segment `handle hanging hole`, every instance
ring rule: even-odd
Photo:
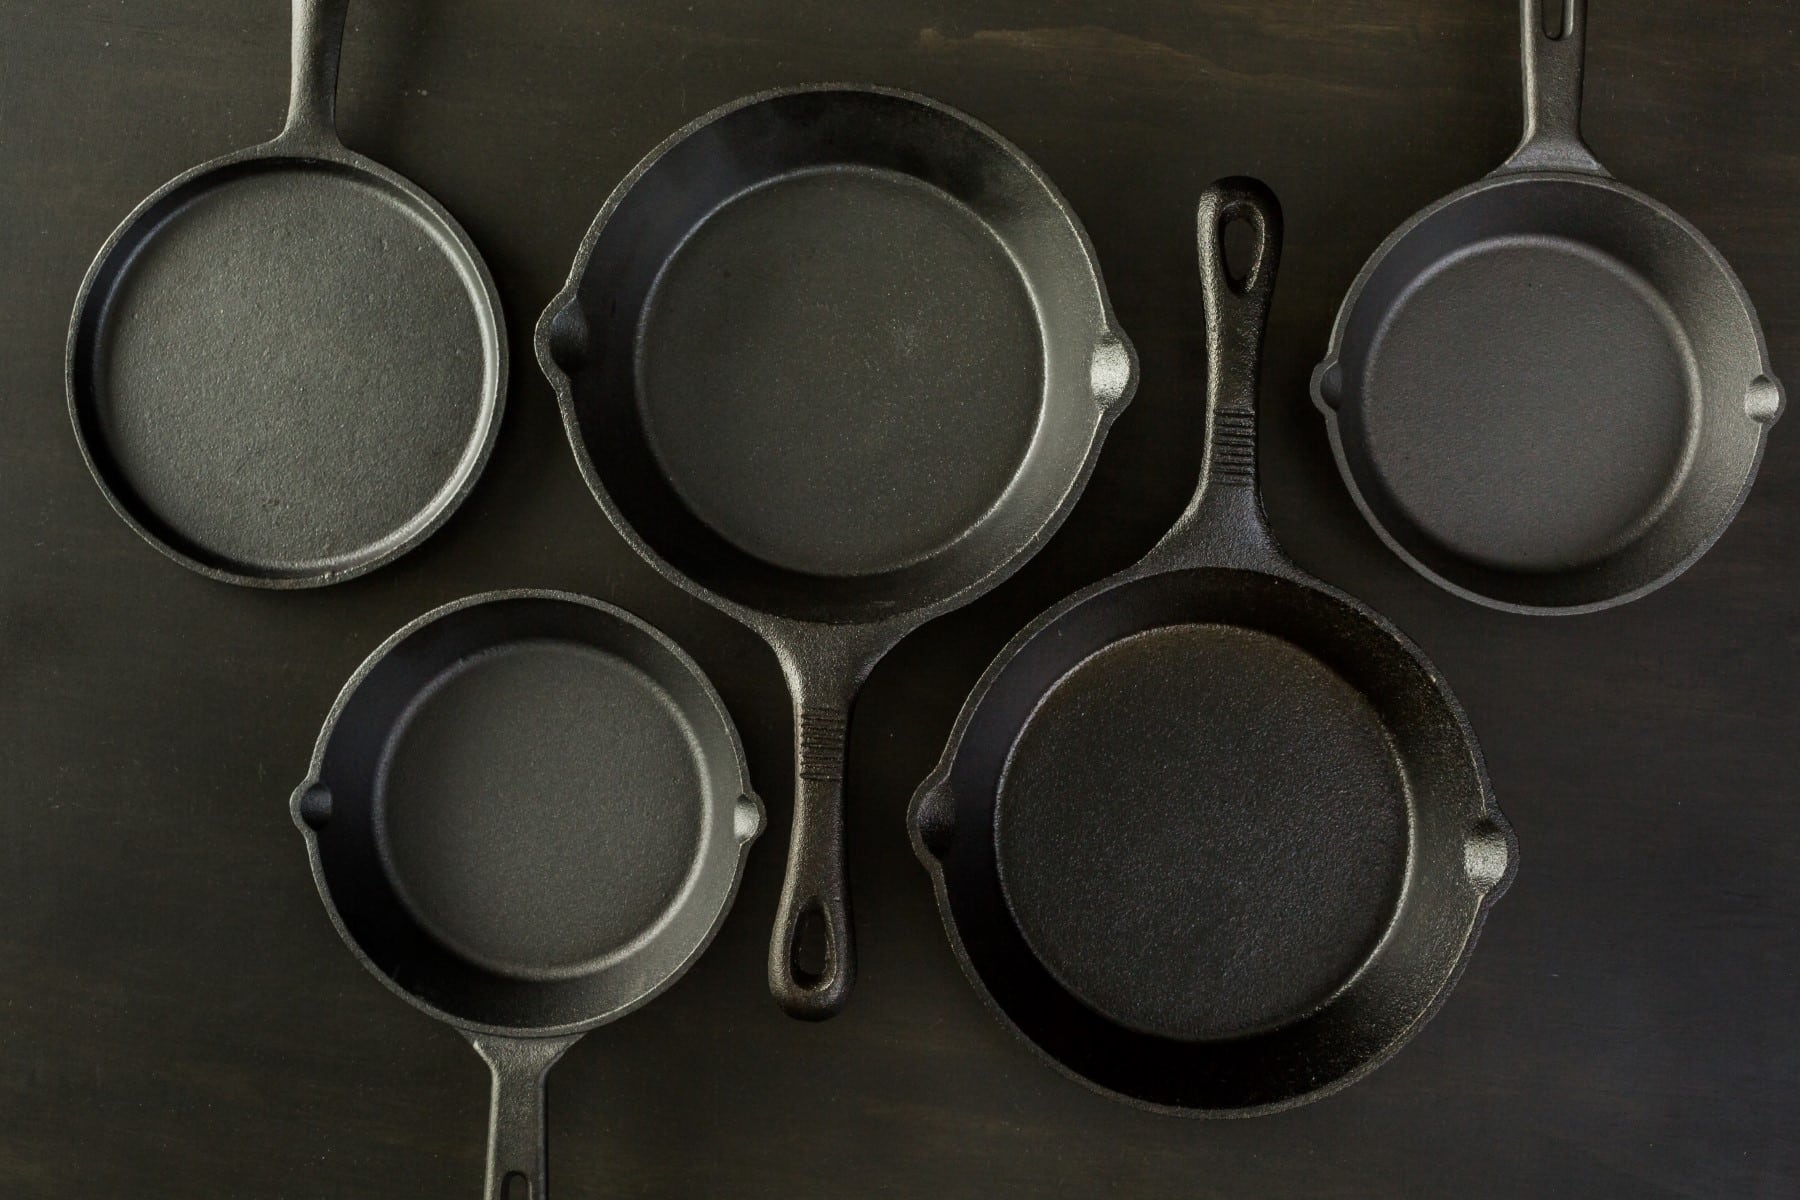
[[[1574,0],[1541,0],[1541,26],[1544,36],[1551,41],[1560,41],[1571,31],[1574,21]]]
[[[534,1189],[526,1176],[518,1172],[510,1172],[504,1178],[501,1190],[501,1200],[533,1200]]]
[[[825,979],[829,967],[830,943],[829,925],[821,905],[816,900],[806,906],[797,917],[790,955],[790,967],[795,981],[807,988],[816,986]]]
[[[1240,211],[1227,210],[1221,217],[1218,237],[1227,283],[1233,292],[1242,294],[1253,278],[1261,256],[1262,232],[1254,218]]]

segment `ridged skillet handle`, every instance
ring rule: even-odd
[[[289,111],[282,137],[336,143],[335,103],[342,43],[350,0],[292,0],[292,67]]]
[[[855,636],[817,633],[776,644],[794,703],[795,751],[795,800],[786,872],[769,949],[768,980],[771,993],[786,1015],[803,1020],[824,1020],[840,1013],[854,983],[856,962],[845,854],[845,776],[849,712],[857,690],[881,652],[873,645],[861,645]]]
[[[815,726],[797,736],[818,739],[818,749],[798,749],[795,809],[787,869],[770,947],[769,982],[771,993],[787,1015],[804,1020],[822,1020],[837,1015],[846,1003],[853,980],[855,960],[843,842],[842,731]],[[819,965],[815,968],[802,963],[815,934],[821,940]],[[833,739],[838,742],[836,765],[826,765],[831,753],[822,744]]]
[[[1574,171],[1604,175],[1608,174],[1582,141],[1580,130],[1587,0],[1521,0],[1521,46],[1525,123],[1523,138],[1514,153],[1495,173],[1530,171]],[[1558,31],[1554,37],[1545,30],[1548,15],[1558,19],[1549,27]]]
[[[1281,559],[1268,529],[1257,488],[1257,424],[1260,359],[1280,256],[1283,222],[1279,202],[1264,183],[1244,176],[1220,180],[1202,192],[1197,215],[1199,262],[1205,310],[1207,369],[1206,433],[1200,481],[1194,497],[1174,526],[1143,561],[1147,567],[1158,570],[1207,565],[1260,566]],[[1234,277],[1227,263],[1224,240],[1226,229],[1240,219],[1250,224],[1255,236],[1254,256],[1240,278]]]
[[[770,944],[768,978],[771,994],[787,1015],[804,1020],[822,1020],[837,1015],[845,1005],[854,980],[855,959],[844,843],[844,776],[846,759],[847,704],[819,702],[805,685],[795,688],[795,800],[786,873]],[[818,941],[819,962],[806,962],[813,942]]]
[[[548,1200],[545,1083],[546,1073],[579,1036],[521,1038],[471,1033],[466,1035],[491,1070],[492,1080],[485,1200]]]

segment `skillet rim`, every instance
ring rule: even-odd
[[[85,468],[115,513],[141,538],[170,559],[196,573],[219,582],[274,590],[295,590],[326,586],[364,575],[390,563],[422,544],[441,528],[469,497],[491,458],[505,411],[510,369],[510,351],[505,314],[491,271],[461,224],[423,188],[384,164],[348,148],[335,138],[292,127],[263,142],[233,150],[182,171],[140,200],[109,234],[89,264],[77,292],[65,341],[64,360],[65,406]],[[380,552],[341,568],[313,569],[300,574],[277,574],[254,570],[249,563],[224,556],[209,562],[174,545],[140,519],[113,484],[88,436],[82,412],[92,406],[77,393],[78,349],[89,307],[110,297],[111,289],[97,295],[99,280],[123,248],[134,254],[158,234],[156,228],[145,230],[133,246],[126,246],[133,233],[154,208],[175,193],[219,172],[263,162],[272,170],[306,169],[319,164],[372,178],[403,196],[415,218],[430,218],[456,251],[445,256],[464,278],[479,286],[468,290],[492,365],[492,377],[480,404],[484,427],[474,440],[475,454],[459,477],[445,476],[456,485],[413,513],[426,518],[411,533]],[[92,321],[97,330],[105,314],[96,310]],[[221,180],[212,186],[230,186],[231,180]]]
[[[914,91],[875,84],[828,81],[770,88],[739,97],[700,114],[661,140],[613,187],[584,234],[562,288],[549,300],[534,329],[533,344],[539,367],[552,388],[566,438],[583,481],[617,533],[664,579],[773,641],[784,631],[815,629],[864,631],[863,641],[894,640],[930,620],[965,605],[1003,583],[1033,558],[1062,526],[1085,491],[1113,421],[1133,400],[1141,376],[1136,348],[1117,320],[1090,235],[1066,197],[1025,152],[989,125],[955,107]],[[1084,268],[1098,303],[1104,337],[1124,350],[1128,379],[1116,400],[1094,402],[1091,432],[1082,463],[1056,507],[1028,539],[985,575],[928,602],[867,617],[805,617],[759,608],[704,585],[659,553],[626,517],[604,482],[582,435],[571,376],[558,362],[552,345],[557,320],[579,300],[579,288],[606,227],[637,185],[666,154],[701,130],[745,108],[796,96],[835,93],[878,96],[919,106],[970,127],[1026,173],[1046,195],[1081,249]]]
[[[288,806],[291,819],[304,838],[312,881],[334,929],[360,965],[388,990],[427,1015],[466,1034],[528,1039],[579,1035],[625,1016],[671,989],[710,946],[735,905],[747,864],[748,851],[767,826],[766,808],[752,786],[741,737],[726,705],[708,676],[682,647],[660,629],[620,606],[562,589],[512,588],[475,593],[440,605],[410,620],[385,638],[353,671],[334,698],[316,738],[303,781],[291,792]],[[507,1026],[471,1020],[446,1011],[405,988],[371,959],[349,930],[327,880],[317,833],[301,812],[305,796],[316,785],[342,714],[359,689],[399,645],[427,626],[473,607],[519,601],[543,601],[572,604],[595,610],[646,635],[693,676],[727,734],[738,781],[738,795],[730,801],[735,857],[733,875],[708,929],[678,965],[652,987],[607,1012],[578,1021],[546,1026]],[[751,823],[744,816],[746,810],[755,817]]]
[[[1412,570],[1435,585],[1463,599],[1499,611],[1528,616],[1578,615],[1602,611],[1640,599],[1684,574],[1719,541],[1745,505],[1758,475],[1770,433],[1785,405],[1783,389],[1773,369],[1765,329],[1741,281],[1721,252],[1693,225],[1663,202],[1608,175],[1582,170],[1518,170],[1502,167],[1422,207],[1394,229],[1365,260],[1337,308],[1325,352],[1309,376],[1309,393],[1314,406],[1324,418],[1338,474],[1364,520],[1385,545]],[[1576,184],[1609,191],[1663,219],[1688,238],[1709,260],[1744,313],[1752,333],[1760,376],[1774,384],[1779,399],[1773,416],[1752,419],[1759,427],[1756,446],[1730,506],[1706,536],[1698,541],[1672,568],[1621,593],[1595,601],[1569,605],[1520,603],[1492,597],[1449,579],[1422,562],[1376,516],[1345,451],[1340,426],[1340,407],[1327,396],[1343,384],[1328,384],[1327,377],[1340,366],[1345,335],[1370,280],[1395,247],[1429,219],[1472,196],[1503,187],[1524,186],[1545,182]]]
[[[1160,568],[1147,558],[1072,595],[1039,615],[999,651],[969,692],[947,738],[943,753],[916,789],[907,808],[908,837],[915,854],[930,876],[938,913],[958,965],[987,1010],[1042,1061],[1093,1092],[1157,1114],[1198,1119],[1233,1119],[1270,1115],[1323,1099],[1365,1078],[1401,1050],[1441,1010],[1468,965],[1491,908],[1512,885],[1519,867],[1517,832],[1499,808],[1478,740],[1463,708],[1443,676],[1419,646],[1389,620],[1364,603],[1300,569],[1269,536],[1266,559],[1253,565],[1218,561]],[[1504,840],[1507,864],[1500,877],[1484,891],[1476,904],[1460,952],[1426,1004],[1379,1051],[1319,1086],[1264,1104],[1217,1108],[1161,1103],[1111,1087],[1076,1070],[1045,1049],[998,1004],[970,954],[955,920],[944,863],[928,844],[929,809],[947,805],[953,814],[957,803],[948,783],[970,725],[999,677],[1031,642],[1075,611],[1135,582],[1188,572],[1242,572],[1267,576],[1305,589],[1341,605],[1388,637],[1394,646],[1412,659],[1453,721],[1479,786],[1482,817]]]

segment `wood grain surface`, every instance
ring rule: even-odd
[[[463,1040],[390,996],[344,951],[321,909],[285,806],[325,710],[347,673],[392,629],[428,607],[484,588],[555,585],[623,603],[674,635],[711,672],[737,719],[773,822],[719,941],[657,1004],[585,1039],[551,1075],[553,1193],[558,1197],[1795,1197],[1800,1174],[1800,428],[1778,425],[1750,502],[1719,545],[1678,583],[1619,611],[1562,620],[1504,616],[1457,600],[1415,577],[1363,526],[1337,476],[1305,387],[1338,300],[1366,255],[1406,214],[1496,165],[1518,138],[1517,6],[1510,0],[369,0],[352,6],[339,110],[345,141],[418,181],[459,217],[488,259],[507,307],[515,377],[496,455],[469,502],[427,546],[375,575],[320,592],[275,595],[209,583],[156,555],[114,516],[84,470],[65,412],[61,362],[71,303],[92,253],[137,200],[187,166],[275,133],[286,102],[288,12],[282,0],[8,0],[0,5],[0,1197],[475,1197],[482,1167],[486,1074]],[[1045,1068],[987,1014],[954,965],[901,820],[967,689],[994,651],[1037,610],[1143,553],[1186,501],[1197,461],[1203,366],[1191,214],[1199,188],[1231,172],[1262,176],[1284,199],[1288,230],[1263,385],[1264,488],[1276,532],[1300,563],[1390,615],[1431,653],[1467,706],[1522,847],[1522,865],[1449,1005],[1397,1059],[1342,1095],[1279,1117],[1213,1124],[1147,1116],[1089,1094]],[[1086,221],[1144,375],[1073,518],[1037,560],[992,596],[912,636],[874,672],[854,717],[848,787],[863,977],[845,1017],[817,1027],[785,1020],[764,992],[763,959],[790,813],[790,715],[776,663],[754,636],[679,594],[631,555],[585,492],[528,349],[530,329],[607,191],[662,136],[717,104],[770,85],[863,80],[924,91],[990,122],[1036,158]],[[1743,277],[1791,391],[1800,381],[1800,7],[1784,0],[1591,0],[1586,133],[1601,161],[1705,230]]]

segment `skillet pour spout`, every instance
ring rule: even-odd
[[[1054,607],[1017,636],[979,680],[909,813],[914,849],[929,873],[953,953],[986,1005],[1053,1066],[1093,1089],[1159,1113],[1239,1117],[1290,1108],[1351,1084],[1394,1053],[1437,1010],[1464,967],[1487,911],[1517,870],[1516,839],[1495,803],[1474,736],[1456,700],[1423,653],[1378,613],[1299,570],[1274,542],[1257,492],[1257,373],[1283,229],[1277,200],[1260,181],[1233,177],[1207,188],[1197,209],[1208,365],[1205,441],[1196,496],[1168,534],[1140,563]],[[1236,221],[1248,224],[1257,246],[1240,275],[1225,265],[1224,231]]]

